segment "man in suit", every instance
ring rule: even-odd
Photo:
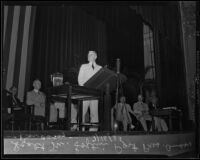
[[[97,57],[97,53],[94,51],[89,51],[88,55],[88,59],[89,63],[85,64],[82,64],[79,71],[78,78],[78,83],[80,86],[84,86],[85,82],[86,82],[102,68],[102,66],[98,65],[96,62]],[[89,107],[90,109],[90,119],[92,123],[96,123],[99,122],[98,113],[98,100],[87,100],[83,101],[83,112],[82,121],[84,124],[85,120],[85,116],[88,109]],[[96,131],[99,129],[93,127],[88,130],[92,131]]]
[[[167,132],[168,131],[168,127],[164,119],[160,117],[155,117],[154,115],[155,124],[157,127],[158,132],[163,131]],[[155,110],[159,108],[158,103],[158,98],[156,96],[152,96],[150,100],[150,105],[149,103],[150,110]]]
[[[34,105],[34,116],[36,116],[41,119],[41,127],[43,131],[44,127],[44,123],[43,121],[45,117],[45,107],[46,97],[44,93],[40,91],[41,85],[41,84],[40,80],[37,79],[33,81],[33,85],[34,89],[31,91],[27,92],[27,97],[26,101],[27,105]]]
[[[21,104],[20,100],[18,99],[16,95],[17,93],[17,88],[14,86],[12,86],[9,91],[10,91],[11,94],[8,94],[9,103],[9,107],[10,106],[21,108],[20,106]]]
[[[119,127],[120,125],[118,124],[122,124],[123,128],[122,130],[125,131],[129,130],[128,129],[128,125],[130,128],[134,128],[134,126],[132,124],[132,119],[130,113],[133,115],[134,115],[134,112],[132,110],[130,105],[126,103],[126,99],[125,96],[121,96],[120,99],[120,103],[115,104],[115,105],[111,111],[111,116],[112,114],[111,121],[115,120],[117,123]],[[112,128],[114,131],[114,123],[112,123]],[[116,118],[114,118],[113,119],[113,115],[114,117]],[[114,114],[115,112],[115,116],[114,115]]]
[[[149,114],[149,109],[147,104],[143,102],[143,97],[140,93],[138,96],[138,102],[134,103],[133,107],[134,113],[134,114],[139,121],[140,121],[142,125],[144,130],[146,131],[148,130],[147,128],[147,124],[146,122],[147,120],[152,121],[152,117]]]
[[[16,95],[17,93],[17,88],[14,86],[13,86],[8,90],[10,91],[4,90],[3,91],[3,97],[4,95],[2,106],[3,110],[2,114],[3,112],[2,118],[3,116],[3,125],[5,125],[4,129],[9,123],[9,121],[13,121],[15,126],[17,126],[13,128],[15,129],[17,127],[21,129],[23,128],[24,121],[25,117],[24,112],[22,105],[22,104],[19,99],[18,99]]]
[[[134,113],[136,117],[141,123],[145,131],[149,130],[147,129],[147,125],[146,121],[150,121],[154,120],[155,124],[155,128],[159,131],[164,130],[162,131],[167,131],[168,129],[166,124],[165,121],[155,116],[153,118],[149,113],[149,108],[147,104],[143,102],[143,97],[140,93],[138,96],[138,102],[135,103],[133,107],[134,109]],[[151,129],[152,131],[152,126]]]

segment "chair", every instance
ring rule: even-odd
[[[26,120],[26,116],[24,108],[24,106],[22,105],[18,106],[13,106],[7,107],[10,109],[10,113],[7,113],[8,119],[6,122],[7,123],[10,125],[11,125],[11,130],[16,130],[14,129],[21,130],[25,129],[26,125],[25,124]]]
[[[14,130],[14,125],[13,114],[10,114],[6,112],[3,112],[2,115],[2,125],[4,130],[8,130],[6,129],[11,128],[11,130]]]
[[[47,123],[47,118],[46,113],[47,113],[46,109],[47,104],[45,104],[45,117],[36,115],[34,114],[35,106],[34,104],[30,105],[26,104],[25,107],[25,112],[27,116],[26,129],[31,130],[35,129],[38,130],[42,130],[46,129]],[[24,98],[26,103],[27,101],[27,94],[26,93]],[[43,122],[44,126],[41,125]]]
[[[25,116],[23,103],[22,103],[17,99],[15,99],[15,104],[13,101],[12,93],[4,89],[3,88],[2,95],[3,100],[2,105],[2,113],[4,129],[9,129],[13,130],[17,129],[20,130],[24,129],[25,126],[24,125],[25,120],[24,118]]]
[[[144,131],[144,130],[139,120],[137,120],[137,119],[134,115],[130,114],[130,115],[132,119],[132,125],[133,125],[136,127],[132,130],[135,131]]]
[[[49,110],[48,114],[49,113],[47,125],[48,129],[59,129],[58,119],[59,121],[58,117],[59,119],[59,109],[56,109],[56,121],[54,122],[53,123],[50,119],[50,113],[51,115],[50,110]],[[50,106],[49,107],[50,109]]]
[[[45,129],[41,126],[41,123],[44,123],[44,127],[46,127],[46,118],[41,116],[34,115],[34,107],[35,109],[34,105],[26,105],[26,113],[28,116],[29,117],[27,122],[28,126],[28,128],[27,126],[28,130],[32,130],[34,126],[36,129],[37,130],[41,130]]]

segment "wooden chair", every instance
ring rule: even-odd
[[[24,127],[25,118],[24,107],[23,103],[22,103],[17,100],[17,103],[13,103],[12,95],[10,94],[13,94],[5,89],[3,89],[2,94],[3,99],[2,106],[3,125],[4,129],[16,130],[14,129],[20,130],[24,129],[25,125]]]
[[[8,114],[11,118],[7,121],[11,126],[11,130],[21,130],[25,129],[26,115],[24,108],[24,106],[22,105],[18,106],[11,106],[9,107],[11,111],[11,112],[12,113]]]
[[[41,123],[44,123],[44,127],[46,127],[46,118],[41,116],[34,115],[34,107],[35,109],[34,105],[26,105],[26,113],[28,116],[29,117],[27,121],[27,125],[25,125],[29,127],[25,127],[29,129],[27,130],[32,130],[34,126],[36,129],[37,130],[44,130],[44,129],[41,125]]]
[[[8,130],[9,129],[14,130],[14,125],[13,114],[8,114],[7,112],[3,112],[2,115],[2,125],[4,130]]]

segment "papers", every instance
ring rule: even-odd
[[[179,111],[181,112],[182,111],[175,106],[171,106],[162,108],[162,109],[169,110],[167,109],[171,110],[169,109]]]

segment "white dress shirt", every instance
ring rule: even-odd
[[[91,62],[87,64],[83,64],[81,65],[78,77],[78,82],[80,86],[83,86],[85,82],[86,82],[96,73],[102,68],[101,66],[96,64],[95,62],[93,63],[94,69],[92,67],[92,62]]]

